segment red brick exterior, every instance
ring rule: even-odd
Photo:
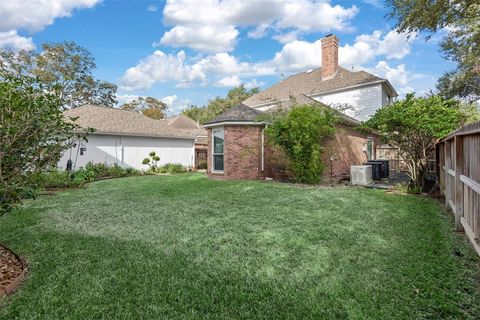
[[[338,38],[334,35],[329,35],[331,36],[326,37],[321,40],[322,44],[322,79],[328,79],[334,77],[338,69],[338,50],[339,42]]]
[[[275,180],[283,180],[289,176],[288,172],[284,169],[288,168],[288,161],[283,151],[278,147],[270,145],[265,136],[264,172],[261,166],[261,140],[262,126],[224,126],[224,173],[212,173],[212,130],[208,128],[208,175],[213,178],[230,179],[260,179],[271,176]],[[322,156],[322,161],[325,167],[323,174],[324,181],[329,181],[331,174],[331,157],[333,157],[333,179],[336,180],[349,175],[350,165],[361,164],[367,161],[367,157],[364,151],[368,137],[350,127],[343,125],[337,125],[335,135],[325,141]],[[374,149],[373,153],[375,156],[375,148],[379,145],[380,141],[377,136],[372,136],[374,143]]]
[[[376,147],[381,144],[378,136],[374,135],[367,136],[351,127],[343,125],[337,125],[335,135],[327,140],[324,145],[324,149],[322,155],[322,161],[325,166],[323,173],[323,177],[326,179],[330,179],[331,175],[331,157],[333,157],[333,178],[337,180],[350,175],[350,166],[355,165],[362,164],[368,160],[366,152],[363,151],[367,144],[368,138],[372,138],[373,142],[373,157],[375,157],[376,151]]]
[[[224,127],[224,173],[218,173],[212,172],[212,129],[208,128],[208,168],[207,172],[210,177],[226,179],[259,179],[263,176],[261,168],[261,137],[263,126],[243,125],[229,125]]]

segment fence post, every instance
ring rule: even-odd
[[[464,161],[463,136],[459,135],[454,136],[455,150],[455,197],[454,201],[455,205],[455,226],[458,231],[464,231],[461,223],[461,219],[464,215],[464,187],[463,183],[460,179],[460,177],[463,173]]]
[[[447,140],[444,143],[444,166],[443,171],[444,169],[445,183],[445,207],[447,208],[449,207],[449,203],[450,183],[449,173],[448,172],[449,166],[450,160],[449,162],[450,154],[450,144]]]

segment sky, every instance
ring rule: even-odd
[[[203,105],[216,96],[224,96],[232,87],[243,84],[248,88],[258,87],[264,89],[285,77],[321,66],[321,37],[333,33],[340,39],[339,60],[341,66],[355,70],[365,70],[390,81],[402,97],[410,91],[422,95],[434,89],[437,78],[444,72],[454,68],[452,63],[443,59],[439,51],[440,34],[426,41],[423,35],[409,37],[394,30],[395,21],[386,18],[386,11],[381,0],[346,1],[310,0],[150,0],[42,0],[10,0],[0,2],[0,47],[18,49],[39,50],[42,43],[73,41],[89,50],[96,59],[97,68],[93,74],[100,79],[118,84],[117,98],[120,104],[140,96],[153,96],[167,103],[170,115],[176,114],[189,105]]]

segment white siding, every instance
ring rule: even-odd
[[[377,109],[386,104],[385,93],[382,84],[376,84],[372,85],[329,93],[321,95],[312,96],[312,98],[328,105],[343,104],[348,104],[354,106],[355,112],[347,111],[346,114],[362,121],[366,120],[375,113]]]
[[[58,164],[59,168],[65,169],[68,159],[72,159],[76,168],[82,167],[91,161],[95,163],[117,164],[122,166],[135,168],[140,170],[149,168],[142,164],[142,160],[152,151],[155,151],[161,159],[159,164],[172,163],[179,163],[187,167],[193,166],[194,148],[194,140],[145,137],[105,135],[98,135],[93,134],[88,136],[88,142],[81,142],[87,149],[82,156],[77,147],[67,150]]]
[[[385,90],[384,86],[380,83],[354,88],[336,91],[331,93],[310,96],[310,97],[327,105],[343,105],[347,104],[353,106],[355,111],[345,111],[346,114],[358,120],[364,121],[371,117],[375,112],[379,108],[390,103],[389,97]],[[261,111],[266,111],[277,105],[273,104],[256,107],[254,108]]]

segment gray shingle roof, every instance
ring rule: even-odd
[[[209,125],[226,122],[244,122],[249,123],[256,120],[258,116],[264,112],[249,107],[243,104],[239,104],[228,110],[214,119],[206,123],[207,127]],[[289,108],[295,105],[314,105],[325,108],[331,109],[332,108],[303,94],[295,97],[291,97],[287,100],[277,104],[277,108]],[[351,126],[356,126],[361,123],[359,121],[339,111],[333,110],[339,116],[341,123]]]
[[[64,112],[64,116],[68,119],[71,117],[79,117],[75,122],[83,129],[92,128],[96,130],[94,134],[111,134],[140,136],[163,137],[172,138],[195,139],[198,130],[180,129],[169,126],[167,121],[155,120],[140,113],[113,108],[89,105],[84,106],[68,110]]]
[[[379,81],[383,81],[387,82],[387,80],[378,77],[364,71],[359,71],[353,72],[339,66],[338,72],[332,79],[322,80],[322,73],[320,68],[314,70],[293,75],[282,81],[262,91],[243,101],[243,103],[250,107],[287,100],[292,96],[296,97],[302,94],[309,95],[319,94],[340,89]]]
[[[206,125],[209,125],[217,123],[233,121],[231,122],[251,122],[256,120],[261,113],[260,111],[253,109],[241,103],[223,113],[218,116],[212,120],[206,123]]]

